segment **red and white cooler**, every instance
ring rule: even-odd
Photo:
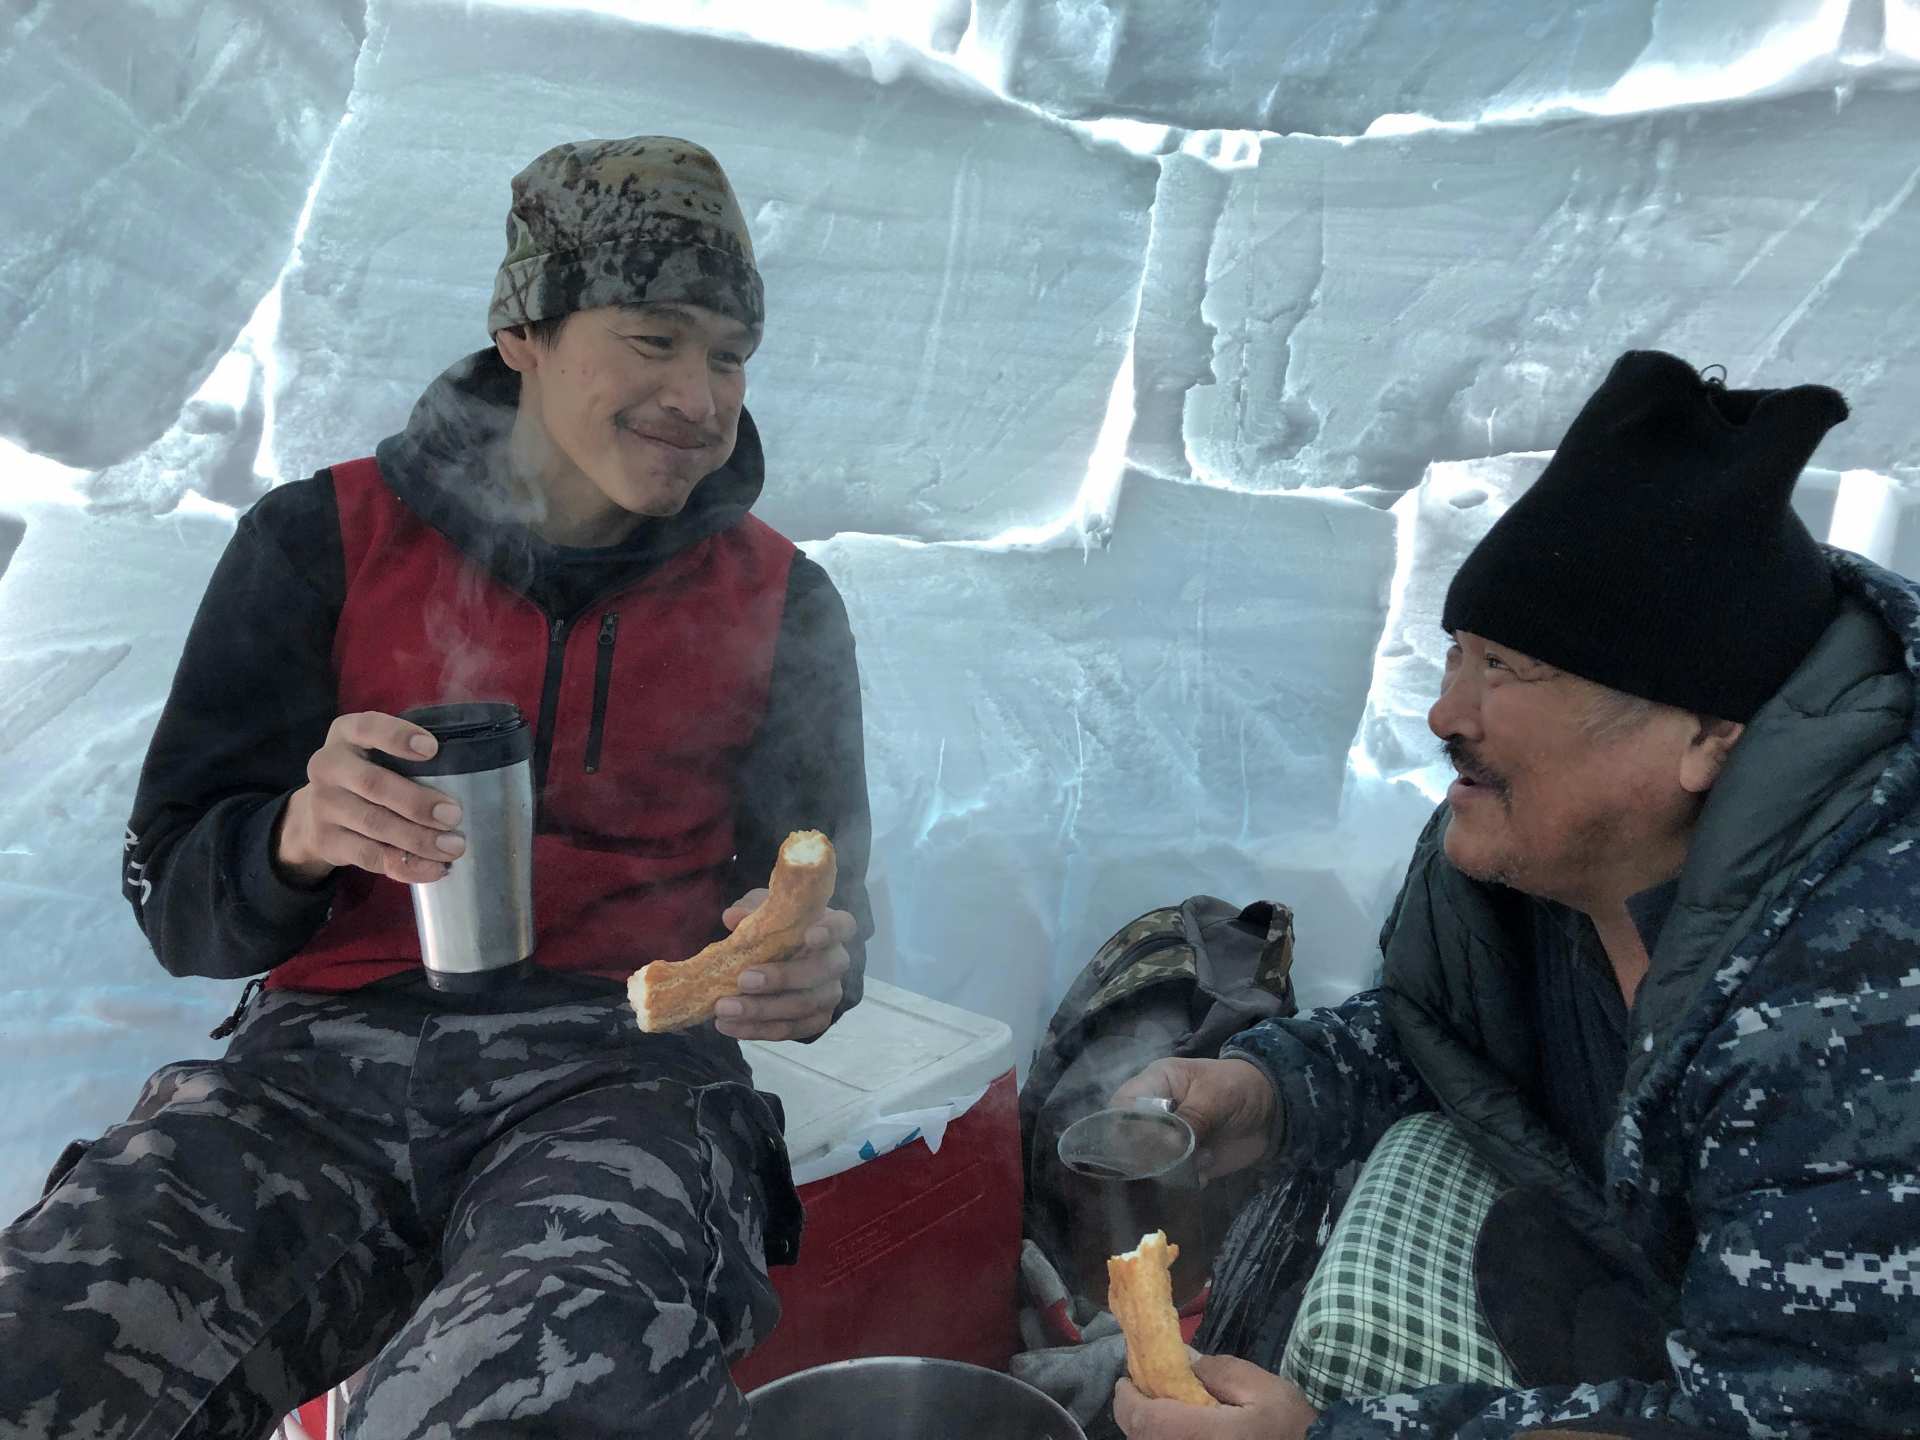
[[[771,1271],[784,1313],[773,1333],[733,1368],[736,1381],[747,1390],[811,1365],[870,1355],[903,1354],[955,1359],[1004,1370],[1018,1345],[1017,1278],[1022,1229],[1022,1167],[1011,1031],[1006,1024],[869,979],[863,1001],[815,1043],[749,1043],[746,1048],[758,1088],[779,1095],[786,1112],[786,1137],[806,1217],[799,1262]]]

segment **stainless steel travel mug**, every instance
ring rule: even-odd
[[[467,848],[438,882],[409,885],[427,979],[435,990],[466,993],[488,990],[531,973],[535,931],[532,898],[533,805],[531,775],[532,731],[515,705],[496,701],[419,707],[401,716],[434,734],[440,747],[430,760],[375,755],[379,763],[447,795],[461,805]]]

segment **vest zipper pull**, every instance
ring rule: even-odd
[[[265,976],[257,976],[248,981],[233,1012],[209,1033],[209,1039],[225,1039],[236,1031],[246,1013],[265,985]]]

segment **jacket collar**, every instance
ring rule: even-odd
[[[520,380],[491,347],[465,357],[438,377],[417,401],[405,429],[379,444],[375,453],[385,482],[411,510],[508,587],[525,594],[545,569],[583,553],[548,544],[518,518],[505,471],[506,442],[518,409]],[[626,540],[597,554],[613,585],[631,583],[690,545],[741,523],[761,493],[765,461],[756,425],[743,410],[735,451],[726,464],[701,482],[680,515],[644,522]]]
[[[1651,1175],[1648,1138],[1672,1114],[1671,1097],[1708,1037],[1725,1019],[1759,965],[1808,900],[1864,840],[1920,805],[1920,594],[1912,582],[1845,551],[1827,551],[1843,596],[1841,610],[1799,668],[1755,716],[1704,807],[1675,898],[1635,1009],[1636,1026],[1615,1150],[1616,1185],[1660,1187]]]

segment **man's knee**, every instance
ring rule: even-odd
[[[493,1286],[518,1285],[520,1271],[582,1291],[604,1291],[620,1303],[663,1308],[686,1305],[711,1318],[723,1349],[736,1353],[763,1336],[779,1313],[767,1272],[770,1187],[783,1176],[770,1174],[761,1154],[767,1143],[742,1096],[670,1085],[637,1084],[585,1093],[542,1112],[537,1127],[504,1138],[477,1168],[449,1225],[448,1271],[487,1271]]]

